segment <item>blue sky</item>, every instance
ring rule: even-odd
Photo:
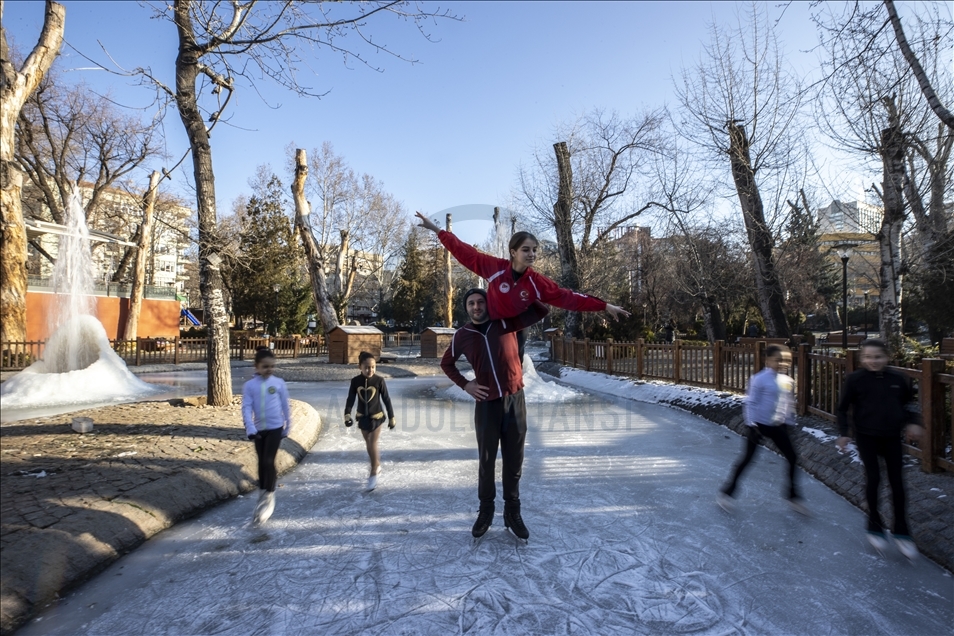
[[[420,210],[433,215],[446,208],[469,203],[506,204],[520,164],[530,162],[535,147],[550,148],[555,127],[597,107],[629,114],[673,102],[672,76],[698,57],[712,21],[734,22],[738,4],[726,2],[452,2],[447,4],[425,3],[426,8],[446,7],[465,19],[461,22],[440,21],[432,27],[436,42],[427,41],[411,26],[387,20],[372,29],[375,36],[418,64],[377,56],[372,61],[385,67],[382,73],[360,66],[345,67],[339,56],[321,52],[311,62],[318,75],[307,80],[318,91],[331,91],[322,98],[300,98],[268,81],[258,84],[264,99],[248,88],[237,92],[230,106],[233,127],[216,127],[212,139],[219,211],[227,214],[235,197],[249,190],[247,182],[258,164],[269,163],[285,181],[288,144],[312,150],[328,140],[356,171],[373,175],[411,211]],[[77,51],[106,64],[104,48],[121,67],[147,66],[171,85],[177,38],[170,22],[152,18],[152,9],[133,2],[66,2],[66,40],[59,66],[64,81],[83,80],[98,92],[108,92],[121,104],[146,107],[152,94],[130,80],[94,69]],[[808,15],[808,3],[793,3],[785,9],[773,3],[767,5],[772,16],[781,16],[780,33],[791,64],[807,71],[815,66],[816,33]],[[34,43],[42,20],[43,2],[6,2],[3,25],[22,50]],[[180,156],[188,146],[177,115],[170,111],[165,127],[169,155]],[[173,187],[187,192],[180,177]]]

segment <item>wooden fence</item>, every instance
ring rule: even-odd
[[[727,345],[721,341],[711,344],[677,340],[671,344],[648,343],[641,339],[635,342],[593,341],[586,339],[563,339],[557,335],[550,338],[550,359],[565,366],[642,379],[650,379],[745,393],[750,376],[763,368],[766,342],[760,341],[750,345]],[[906,451],[921,460],[922,469],[928,472],[940,470],[954,472],[951,443],[954,432],[954,374],[945,373],[945,361],[937,359],[925,359],[917,369],[890,367],[909,378],[917,394],[925,434],[917,445],[904,444]],[[801,344],[794,352],[791,373],[795,380],[798,415],[816,415],[833,421],[837,419],[835,412],[845,378],[858,367],[858,351],[850,350],[843,357],[827,351],[814,352],[810,344]]]
[[[208,351],[206,337],[192,338],[140,338],[133,340],[110,340],[111,347],[128,365],[135,366],[158,364],[177,364],[189,362],[206,362]],[[269,346],[278,358],[298,358],[328,355],[328,349],[322,337],[274,337],[270,339],[242,337],[230,339],[229,347],[230,360],[253,360],[256,349],[261,346]],[[22,369],[42,357],[45,341],[0,343],[0,369],[5,371]]]

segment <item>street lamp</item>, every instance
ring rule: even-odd
[[[847,266],[850,257],[855,244],[849,243],[843,243],[834,246],[834,250],[842,262],[843,276],[843,313],[842,348],[846,351],[848,347],[847,318],[848,307]]]
[[[864,312],[864,319],[865,323],[864,328],[864,339],[867,340],[868,336],[868,316],[869,296],[870,290],[865,290],[863,294],[864,296],[865,307]]]
[[[643,311],[643,325],[645,328],[647,316],[647,303],[643,301],[642,305]]]

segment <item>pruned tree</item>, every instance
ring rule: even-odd
[[[65,24],[65,8],[60,4],[47,0],[43,25],[37,43],[22,64],[16,63],[8,46],[5,26],[0,24],[0,220],[2,239],[0,254],[0,341],[26,341],[27,238],[22,211],[22,176],[15,164],[16,122],[24,103],[36,89],[53,63],[62,43]],[[0,0],[0,22],[2,18],[4,2]]]
[[[149,184],[143,200],[143,219],[138,231],[138,248],[136,252],[127,318],[123,334],[125,340],[135,340],[138,336],[138,325],[141,311],[146,272],[146,265],[152,241],[154,212],[161,175],[158,171],[153,171],[150,177]]]
[[[681,108],[680,132],[701,149],[718,165],[729,168],[734,192],[738,199],[751,253],[756,296],[769,337],[786,337],[790,336],[781,284],[774,262],[775,226],[785,217],[784,197],[777,195],[769,199],[771,207],[766,211],[766,192],[784,192],[786,180],[792,178],[795,154],[799,148],[795,135],[795,124],[802,102],[802,92],[798,81],[783,60],[777,39],[764,8],[753,5],[751,10],[739,16],[738,25],[729,28],[713,24],[710,39],[699,62],[692,68],[684,69],[676,89]]]
[[[343,158],[335,153],[330,143],[326,142],[312,153],[309,189],[317,205],[311,210],[309,224],[325,275],[325,292],[340,321],[345,320],[350,301],[357,292],[369,292],[374,283],[383,284],[386,266],[398,252],[407,220],[403,206],[372,175],[355,173]]]
[[[301,82],[300,68],[307,65],[303,51],[330,52],[367,64],[361,50],[346,45],[356,37],[366,50],[401,57],[371,37],[367,27],[388,16],[414,24],[423,33],[425,21],[438,17],[454,17],[448,12],[427,12],[408,2],[378,1],[359,3],[335,3],[286,0],[271,2],[247,1],[211,2],[178,0],[156,8],[157,15],[174,23],[178,37],[174,88],[166,87],[148,68],[137,71],[154,81],[174,102],[189,140],[195,185],[198,219],[199,279],[208,330],[208,403],[215,406],[231,403],[228,318],[223,293],[222,259],[219,252],[223,240],[216,228],[217,214],[210,130],[226,117],[228,103],[240,84],[253,85],[265,78],[301,95],[314,95],[315,91]]]
[[[553,231],[556,237],[561,272],[558,280],[565,288],[602,293],[600,289],[590,287],[591,261],[600,259],[600,250],[617,235],[618,231],[653,206],[647,195],[648,186],[640,179],[660,147],[659,131],[664,118],[662,111],[649,111],[626,119],[615,112],[596,110],[587,114],[578,122],[555,132],[563,141],[553,144],[553,154],[536,153],[532,167],[521,169],[519,175],[519,204],[526,208],[526,213],[548,232]],[[566,334],[580,334],[580,316],[575,312],[567,312],[565,324]]]

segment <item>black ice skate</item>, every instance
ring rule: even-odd
[[[527,543],[529,538],[529,532],[522,519],[519,509],[504,510],[504,519],[505,527],[511,531],[515,536]]]
[[[480,509],[478,515],[477,519],[474,524],[472,530],[472,534],[475,540],[483,536],[488,530],[492,522],[494,511],[493,509]]]

